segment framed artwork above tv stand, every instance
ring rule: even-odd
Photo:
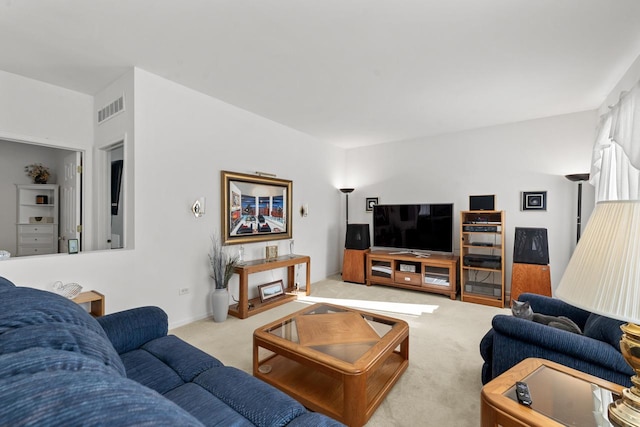
[[[396,250],[392,251],[374,250],[366,254],[366,286],[375,284],[447,295],[455,301],[458,290],[457,272],[459,260],[459,256],[451,255],[427,254]]]

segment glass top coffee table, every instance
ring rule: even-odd
[[[406,322],[394,318],[329,304],[316,304],[257,329],[254,333],[253,364],[253,374],[295,398],[311,410],[323,413],[350,426],[361,426],[365,424],[408,366],[409,328]]]

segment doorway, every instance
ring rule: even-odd
[[[107,156],[107,165],[106,172],[107,174],[105,182],[110,183],[109,194],[110,217],[108,235],[108,242],[111,249],[119,249],[124,248],[125,237],[124,222],[125,215],[124,196],[124,188],[123,184],[124,176],[124,142],[122,141],[105,149]]]

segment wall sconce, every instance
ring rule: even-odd
[[[203,196],[196,200],[193,204],[191,208],[191,210],[196,218],[198,218],[204,215],[205,213],[205,197]]]

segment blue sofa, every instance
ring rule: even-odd
[[[554,316],[565,316],[574,321],[584,334],[573,333],[509,315],[496,315],[492,321],[492,328],[483,338],[480,343],[480,352],[484,362],[482,369],[482,383],[486,383],[526,358],[533,357],[546,359],[627,387],[631,386],[630,378],[634,373],[621,354],[619,344],[622,333],[620,326],[623,322],[597,315],[570,305],[558,299],[529,293],[519,295],[519,301],[529,301],[534,312]]]
[[[0,276],[0,426],[74,426],[78,425],[141,426],[343,426],[330,418],[307,410],[298,402],[271,386],[238,369],[224,365],[218,360],[172,335],[167,335],[168,323],[166,314],[158,307],[143,307],[105,316],[96,320],[77,304],[51,292],[16,286]]]

